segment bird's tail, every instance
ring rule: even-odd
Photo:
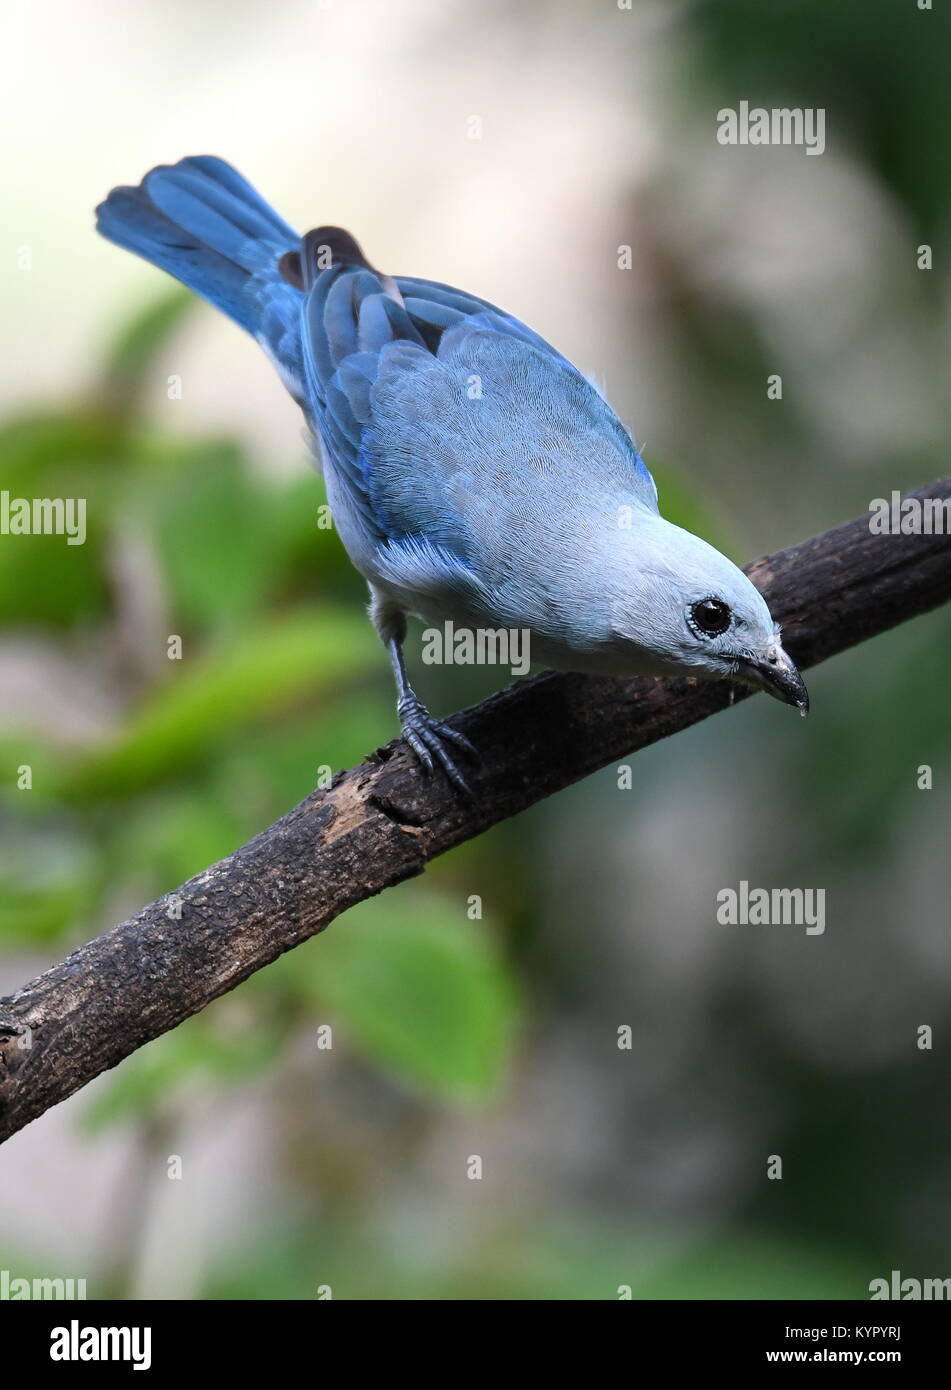
[[[277,270],[281,256],[300,247],[300,238],[232,166],[214,156],[190,156],[171,166],[159,166],[148,173],[138,187],[117,186],[97,209],[97,228],[105,237],[165,270],[224,312],[259,339],[273,340],[272,326],[266,320],[276,315],[275,332],[286,326],[287,296],[296,294]]]

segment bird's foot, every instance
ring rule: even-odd
[[[436,719],[414,695],[401,698],[397,707],[403,736],[427,775],[432,775],[437,762],[451,783],[466,795],[472,795],[469,785],[458,768],[447,744],[458,748],[474,763],[481,761],[478,752],[469,739],[443,721]]]

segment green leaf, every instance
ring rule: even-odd
[[[105,527],[103,520],[109,501],[120,439],[113,422],[91,412],[22,416],[0,428],[0,487],[15,498],[81,499],[85,504],[86,534],[83,545],[69,544],[66,535],[0,535],[0,623],[64,625],[97,617],[108,611],[109,595],[101,556]]]
[[[428,1092],[462,1101],[482,1100],[497,1091],[505,1072],[516,1028],[517,1001],[515,980],[499,954],[488,922],[467,920],[465,900],[454,902],[423,896],[415,886],[357,906],[307,950],[307,968],[297,959],[287,984],[329,1009],[351,1042],[386,1069]]]
[[[228,442],[211,442],[187,449],[176,461],[176,466],[151,475],[150,510],[179,631],[194,626],[214,629],[246,619],[265,605],[279,576],[278,561],[273,542],[274,492],[252,476],[240,449]]]
[[[111,864],[125,868],[133,882],[128,895],[133,899],[135,892],[157,896],[184,882],[198,872],[228,855],[254,832],[244,826],[239,815],[240,806],[231,806],[202,786],[190,785],[184,790],[171,789],[131,801],[125,816],[112,825],[112,836],[107,851]]]
[[[316,785],[326,785],[327,775],[360,762],[371,750],[397,736],[399,728],[394,699],[381,650],[378,680],[370,690],[349,692],[346,698],[260,729],[253,740],[238,740],[221,757],[213,773],[220,800],[240,809],[246,825],[245,839],[309,794]]]
[[[192,665],[170,661],[169,681],[151,694],[110,744],[87,757],[63,777],[63,796],[125,794],[194,772],[215,757],[226,743],[261,718],[277,715],[301,699],[340,697],[354,677],[379,669],[379,647],[363,614],[323,606],[290,613],[242,632],[226,643],[205,651]]]

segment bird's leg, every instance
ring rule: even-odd
[[[401,638],[391,637],[387,643],[397,688],[397,709],[403,736],[427,773],[433,773],[435,759],[443,769],[450,781],[459,789],[470,794],[470,788],[458,769],[447,745],[454,745],[474,759],[478,758],[477,751],[466,737],[443,721],[436,719],[421,702],[410,685],[405,667]]]
[[[403,644],[406,633],[406,622],[404,613],[385,607],[375,592],[371,614],[389,653],[397,689],[397,710],[403,736],[427,774],[432,774],[435,763],[439,764],[452,784],[467,794],[472,794],[468,784],[456,765],[448,745],[453,745],[478,762],[478,752],[464,735],[430,713],[412,689],[405,667]]]

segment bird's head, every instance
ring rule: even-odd
[[[739,568],[702,539],[654,515],[647,524],[635,527],[626,546],[623,593],[614,588],[611,625],[615,642],[633,645],[659,673],[741,681],[764,690],[807,714],[810,698],[796,666],[781,645],[780,632],[762,595]]]

